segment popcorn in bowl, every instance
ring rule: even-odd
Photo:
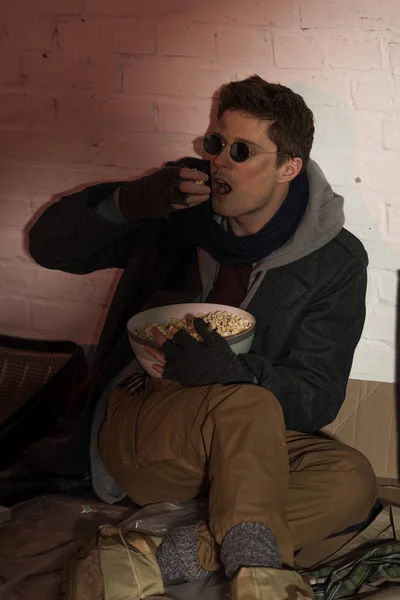
[[[142,327],[138,327],[134,330],[134,334],[141,339],[153,340],[152,328],[157,327],[167,338],[171,339],[179,329],[184,329],[198,341],[203,341],[194,327],[193,320],[198,317],[203,319],[209,325],[210,329],[214,330],[223,337],[228,338],[243,333],[252,327],[253,323],[249,320],[226,311],[217,311],[208,313],[199,313],[179,319],[174,319],[164,322],[155,322],[149,323]]]
[[[246,354],[250,351],[255,335],[255,320],[252,314],[240,308],[221,304],[198,302],[171,304],[149,308],[131,317],[127,324],[128,340],[139,364],[151,377],[160,378],[160,373],[154,369],[155,359],[149,354],[145,346],[152,346],[158,349],[158,344],[153,336],[152,328],[157,327],[169,338],[173,337],[178,329],[183,328],[197,340],[202,341],[193,323],[195,317],[202,317],[207,324],[225,339],[235,354]]]

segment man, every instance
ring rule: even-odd
[[[31,254],[41,265],[80,274],[108,267],[125,267],[99,346],[98,364],[109,371],[108,382],[132,357],[118,360],[127,319],[142,308],[189,299],[245,307],[256,319],[256,333],[250,353],[236,357],[222,338],[209,331],[201,319],[194,323],[205,342],[195,342],[181,331],[169,342],[157,331],[153,332],[161,348],[147,350],[160,363],[161,380],[135,376],[113,387],[100,437],[101,454],[107,469],[125,493],[140,505],[193,498],[206,488],[209,495],[208,522],[173,530],[156,551],[163,579],[176,581],[203,578],[222,566],[231,582],[233,598],[312,598],[311,590],[293,570],[295,550],[366,519],[377,495],[375,479],[369,462],[359,452],[314,434],[334,419],[343,401],[354,352],[364,323],[367,256],[361,243],[344,228],[343,199],[333,192],[317,165],[309,159],[314,133],[313,116],[302,98],[289,89],[254,77],[222,87],[216,128],[202,143],[212,163],[187,158],[134,182],[96,186],[64,199],[47,209],[30,233]]]

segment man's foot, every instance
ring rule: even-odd
[[[231,584],[231,596],[232,600],[311,600],[314,598],[312,590],[308,583],[295,571],[260,567],[242,567],[234,578]]]

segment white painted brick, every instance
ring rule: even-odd
[[[395,84],[369,81],[371,82],[367,82],[359,83],[354,92],[354,100],[357,108],[361,109],[378,110],[391,110],[399,97],[399,88]]]
[[[6,19],[10,19],[10,15],[4,11],[4,6],[0,8],[0,44],[3,44],[4,40],[6,37]]]
[[[98,52],[105,53],[108,51],[107,22],[88,18],[77,18],[69,19],[63,22],[58,25],[58,37],[60,48],[63,51],[80,55],[91,55]]]
[[[324,65],[324,51],[322,46],[317,40],[310,37],[299,37],[279,36],[273,40],[274,56],[275,65],[280,68],[297,68],[305,70],[310,69],[321,69]]]
[[[381,237],[381,234],[378,228],[373,223],[369,223],[371,224],[361,226],[359,225],[353,225],[347,224],[346,227],[350,232],[363,242],[370,240],[375,241]]]
[[[382,299],[380,288],[382,282],[389,278],[387,277],[394,274],[391,270],[378,269],[374,269],[370,267],[368,269],[371,289],[374,286],[374,293],[371,300],[367,300],[367,309],[370,313],[379,314],[383,317],[386,315],[392,315],[396,310],[396,295],[395,295],[389,299]]]
[[[1,223],[3,227],[9,225],[15,227],[21,227],[27,224],[31,213],[30,203],[27,201],[10,200],[0,197],[0,207]]]
[[[59,301],[55,302],[37,300],[33,300],[30,307],[31,311],[31,324],[33,328],[46,332],[50,335],[56,334],[57,335],[63,334],[68,339],[74,339],[75,336],[84,334],[89,337],[94,337],[99,319],[101,314],[101,308],[92,306],[78,305],[74,302]]]
[[[312,153],[312,157],[318,162],[329,182],[333,186],[339,185],[350,186],[359,186],[364,180],[365,166],[353,156],[349,155],[340,155],[328,154],[324,152],[317,151],[316,147]],[[337,149],[341,149],[339,145]]]
[[[395,308],[397,303],[398,289],[399,284],[398,279],[398,274],[394,271],[380,269],[368,268],[368,288],[371,293],[367,301],[367,305],[371,311],[377,309],[382,311],[382,308]]]
[[[25,266],[16,265],[16,264],[9,265],[0,264],[0,270],[1,292],[4,297],[13,297],[17,296],[28,297],[32,296],[35,292],[34,286],[35,276],[35,271],[30,264]]]
[[[331,67],[349,70],[355,70],[370,71],[382,68],[382,61],[380,43],[379,38],[371,40],[356,40],[341,36],[329,39],[324,42],[328,63]]]
[[[391,306],[395,306],[398,300],[399,278],[397,272],[381,271],[377,273],[379,277],[377,284],[378,294],[379,299],[383,304]]]
[[[358,379],[363,379],[375,381],[384,381],[391,382],[395,381],[395,354],[393,350],[393,346],[389,343],[380,341],[370,340],[362,338],[356,350],[352,368],[351,377]]]
[[[118,57],[101,56],[83,57],[73,57],[62,54],[49,53],[46,58],[40,53],[31,52],[22,55],[22,71],[25,78],[28,83],[46,87],[76,88],[87,89],[105,89],[109,91],[119,91],[122,86],[122,79],[123,65]]]
[[[114,138],[109,136],[105,140],[101,141],[98,146],[96,164],[98,165],[131,166],[136,169],[140,169],[144,170],[157,167],[169,160],[174,160],[186,155],[184,145],[180,145],[169,143],[145,142],[141,139],[137,140],[133,137],[129,139]]]
[[[154,103],[150,97],[141,99],[121,95],[118,99],[103,97],[62,97],[57,100],[57,121],[59,126],[70,131],[102,132],[127,131],[151,131],[155,130],[154,117]]]
[[[400,119],[397,119],[393,121],[383,121],[383,145],[385,149],[389,150],[400,151]]]
[[[77,164],[90,161],[92,157],[92,148],[88,138],[79,135],[38,133],[34,132],[3,131],[0,137],[0,159],[9,161],[20,159],[29,161],[33,164],[47,166],[50,164]]]
[[[273,63],[272,48],[270,36],[262,29],[254,32],[218,32],[216,35],[216,53],[218,62],[234,65],[262,65],[263,68],[272,67]]]
[[[374,312],[367,311],[366,319],[363,334],[364,338],[369,339],[389,342],[391,346],[395,347],[396,339],[396,307],[388,307],[385,312]]]
[[[289,27],[292,25],[298,25],[299,21],[297,4],[292,0],[286,0],[280,3],[274,2],[260,2],[257,0],[247,0],[247,3],[240,0],[219,0],[216,2],[213,0],[205,0],[201,4],[195,3],[191,6],[186,3],[187,17],[196,22],[215,24],[234,24],[256,26]]]
[[[366,173],[365,184],[366,188],[374,191],[386,193],[398,193],[398,165],[394,162],[381,162],[374,160],[371,161],[366,164]]]
[[[16,13],[19,17],[13,17],[7,21],[6,25],[7,35],[7,45],[11,48],[18,50],[33,50],[48,51],[56,47],[56,21],[52,18],[26,18],[25,13],[22,17]]]
[[[382,114],[376,111],[368,111],[352,111],[352,123],[355,128],[357,140],[357,147],[359,152],[365,154],[367,159],[371,156],[371,151],[376,158],[378,150],[383,150],[382,137]]]
[[[3,195],[10,190],[15,191],[26,191],[32,193],[32,190],[45,192],[52,193],[65,189],[65,179],[64,174],[59,168],[52,168],[24,165],[23,169],[19,165],[13,166],[9,165],[5,166],[0,164],[0,194]]]
[[[231,79],[226,70],[216,70],[204,65],[201,61],[189,58],[159,58],[155,60],[143,59],[139,58],[130,62],[124,73],[124,90],[133,93],[163,94],[176,96],[181,94],[203,98],[210,98],[221,85]]]
[[[366,301],[367,309],[370,310],[379,305],[381,301],[379,297],[378,289],[379,275],[383,271],[369,267],[368,266],[367,273],[367,288]]]
[[[91,17],[69,19],[58,26],[58,36],[61,49],[68,52],[79,55],[84,54],[91,55],[95,53],[105,53],[109,52],[139,54],[155,54],[155,27],[151,21],[140,19],[98,19]]]
[[[387,219],[388,227],[387,225],[389,235],[393,235],[400,236],[400,207],[392,204],[387,204],[386,209],[387,207]],[[399,240],[400,242],[400,237]]]
[[[375,223],[371,222],[363,225],[351,225],[350,223],[346,223],[346,228],[356,237],[363,242],[370,240],[373,241],[380,240],[382,235],[381,231]]]
[[[25,300],[19,300],[4,298],[0,298],[0,325],[2,334],[9,334],[10,328],[15,327],[26,328],[28,324],[27,317],[27,308]]]
[[[90,274],[88,278],[93,287],[93,291],[90,302],[95,304],[96,306],[101,305],[102,307],[110,305],[114,296],[120,277],[122,270],[118,271],[109,269],[107,272],[103,271],[102,273],[102,277],[96,277]]]
[[[27,250],[25,235],[20,228],[4,227],[3,224],[0,228],[0,259],[11,260],[27,260],[29,257]]]
[[[9,129],[21,129],[25,131],[34,130],[46,131],[54,129],[55,121],[55,109],[54,100],[50,97],[28,94],[17,94],[6,94],[0,95],[0,128]]]
[[[389,43],[389,53],[391,70],[393,74],[400,74],[400,43]]]
[[[380,240],[378,241],[368,240],[364,240],[364,245],[367,251],[369,258],[369,264],[371,268],[391,270],[398,270],[400,267],[400,244],[392,242]]]
[[[350,87],[348,81],[336,77],[334,78],[309,76],[308,72],[302,72],[300,77],[291,78],[287,81],[286,85],[302,96],[308,106],[312,107],[316,105],[333,106],[342,106],[351,104]],[[283,83],[281,76],[279,76],[279,81]]]
[[[344,225],[361,227],[366,229],[370,228],[376,233],[382,229],[385,215],[385,201],[382,195],[365,189],[347,186],[334,186],[335,191],[343,196],[345,200],[344,206],[346,221]]]
[[[47,204],[51,201],[52,194],[48,192],[39,191],[33,190],[32,187],[30,191],[16,191],[18,190],[6,191],[0,192],[0,197],[2,197],[10,202],[29,202],[31,209],[31,214],[33,214],[35,209],[40,206]]]
[[[328,146],[339,145],[343,147],[351,147],[357,145],[357,134],[356,129],[353,123],[352,112],[349,107],[333,107],[324,105],[313,107],[315,123],[315,143]]]
[[[396,0],[382,0],[380,3],[369,0],[355,0],[351,2],[345,2],[342,0],[329,0],[329,2],[322,2],[319,0],[301,0],[301,4],[302,26],[306,28],[332,28],[355,29],[372,30],[370,29],[382,30],[399,25],[400,20],[397,2]]]
[[[134,178],[134,169],[131,165],[127,167],[107,165],[105,166],[99,167],[92,163],[85,168],[76,167],[74,170],[70,168],[63,170],[65,189],[69,191],[74,190],[82,189],[92,184],[110,181],[128,181]]]
[[[107,15],[121,17],[151,17],[160,16],[167,12],[172,12],[182,10],[187,7],[187,0],[168,0],[167,6],[158,0],[135,0],[133,3],[132,0],[114,0],[111,2],[108,0],[85,0],[85,7],[87,12],[96,15]]]
[[[158,127],[160,131],[165,132],[201,134],[204,133],[208,126],[210,113],[210,103],[207,101],[202,102],[198,101],[183,102],[175,99],[160,99],[158,103]]]
[[[1,60],[0,79],[0,84],[12,84],[19,83],[21,79],[20,66],[20,58],[17,52],[10,53],[6,53],[2,52]]]
[[[215,58],[216,46],[215,40],[216,36],[216,30],[207,25],[197,24],[189,24],[185,22],[178,26],[174,26],[161,21],[157,27],[157,47],[160,54],[166,56],[177,56],[200,57]]]
[[[13,0],[12,5],[12,12],[16,15],[25,15],[29,14],[33,16],[36,15],[55,15],[59,16],[64,15],[70,15],[79,14],[81,7],[81,0],[57,0],[56,2],[53,0],[36,0],[28,3],[24,0]]]
[[[111,52],[119,53],[151,55],[156,53],[156,43],[155,24],[149,21],[141,20],[138,19],[134,20],[118,20],[110,30],[110,48]]]
[[[80,307],[88,303],[93,299],[95,292],[95,287],[88,276],[80,275],[76,275],[44,269],[40,269],[35,272],[35,298],[41,299],[66,300],[76,303],[76,310],[79,311]]]

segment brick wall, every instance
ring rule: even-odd
[[[17,335],[74,339],[85,344],[96,340],[117,274],[111,271],[76,277],[39,268],[26,254],[23,229],[41,207],[59,194],[90,182],[132,177],[167,160],[193,152],[193,139],[207,127],[211,95],[222,82],[255,73],[290,86],[303,95],[316,115],[317,134],[313,154],[337,191],[346,197],[347,226],[364,241],[370,256],[370,283],[368,293],[368,318],[353,368],[353,377],[391,381],[394,375],[396,271],[400,263],[400,194],[397,183],[400,148],[400,6],[398,0],[280,0],[157,0],[0,0],[0,46],[2,58],[0,72],[0,331]]]

